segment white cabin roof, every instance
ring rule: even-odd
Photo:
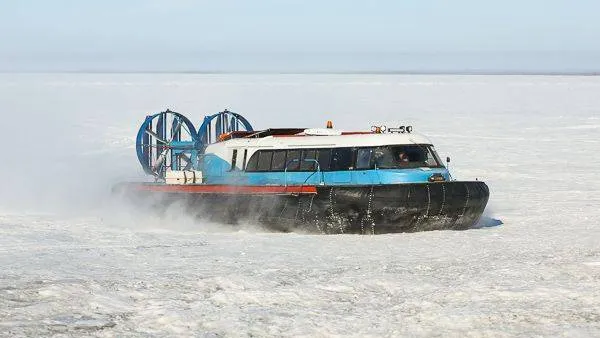
[[[352,133],[344,135],[330,135],[320,136],[300,135],[278,136],[269,136],[261,138],[238,138],[220,142],[209,145],[206,149],[206,153],[217,152],[221,148],[248,148],[281,149],[308,148],[360,147],[395,145],[426,144],[432,144],[430,140],[421,134],[415,133],[363,133],[357,134]]]

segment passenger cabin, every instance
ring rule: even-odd
[[[200,166],[205,184],[276,185],[346,185],[410,183],[449,180],[449,173],[438,156],[431,142],[421,134],[409,133],[343,132],[330,129],[269,129],[255,132],[237,132],[221,137],[219,142],[208,145],[200,159]]]

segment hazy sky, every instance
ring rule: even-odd
[[[256,0],[252,1],[130,0],[79,1],[75,0],[0,0],[0,70],[328,70],[451,70],[504,69],[572,71],[600,69],[600,0],[434,0],[328,1]]]

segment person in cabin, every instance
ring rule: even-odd
[[[398,156],[399,165],[404,166],[408,165],[409,161],[409,159],[408,155],[404,152],[400,152]]]

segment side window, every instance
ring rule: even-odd
[[[273,171],[282,171],[285,169],[286,159],[286,150],[278,150],[273,152],[272,162],[271,169]]]
[[[247,154],[248,150],[246,149],[245,148],[243,155],[243,161],[241,169],[244,170],[245,170],[246,166],[247,158]]]
[[[356,167],[356,169],[368,169],[372,166],[370,164],[371,157],[373,150],[372,148],[361,148],[357,150]]]
[[[260,151],[256,151],[250,158],[248,162],[246,167],[246,171],[250,172],[255,171],[257,170],[258,160],[259,155]]]
[[[330,170],[348,170],[352,168],[352,148],[337,148],[332,150],[331,162],[330,166]]]
[[[405,154],[407,155],[409,162],[417,162],[422,163],[426,161],[426,154],[423,149],[413,146],[407,146],[409,147],[405,147]]]
[[[329,170],[330,161],[331,153],[331,149],[319,149],[318,152],[317,150],[318,154],[317,156],[320,168],[321,171],[325,171]]]
[[[295,171],[299,170],[300,166],[300,161],[299,163],[300,157],[300,150],[288,150],[287,153],[287,158],[286,163],[288,172],[289,171]]]
[[[238,152],[236,148],[235,150],[234,148],[232,156],[231,165],[230,171],[234,171],[236,169],[237,155]]]
[[[271,167],[271,163],[273,152],[271,151],[261,151],[259,155],[258,164],[258,171],[269,171]]]
[[[442,163],[442,161],[436,151],[433,145],[428,147],[429,151],[430,155],[431,155],[429,161],[428,159],[428,164],[431,166],[443,166]]]
[[[388,169],[397,167],[397,163],[394,157],[397,157],[392,150],[393,148],[389,146],[382,146],[380,147],[376,147],[373,152],[371,158],[372,162],[372,166],[381,169]]]
[[[316,165],[314,161],[312,160],[316,160],[316,150],[303,150],[302,153],[302,160],[300,168],[301,171],[312,171],[316,170]]]

